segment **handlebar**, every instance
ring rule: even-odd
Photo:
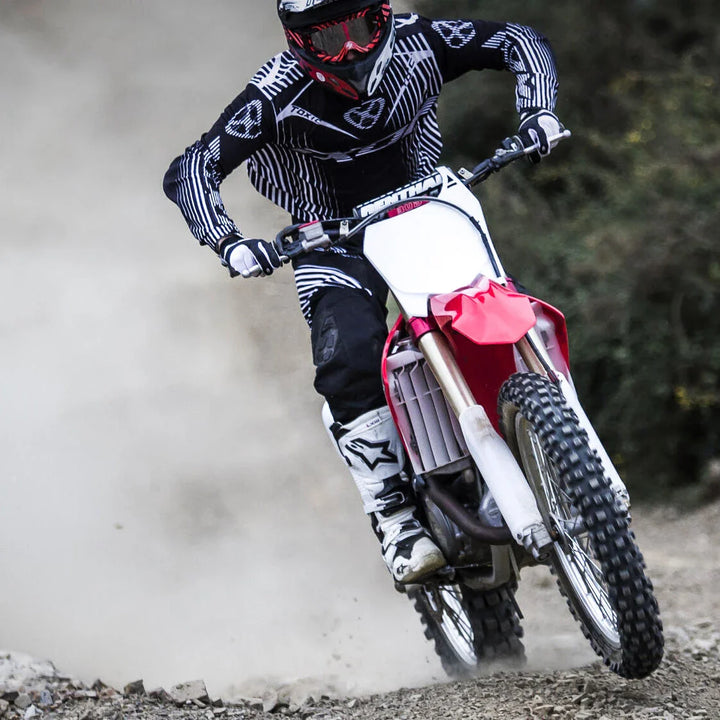
[[[290,225],[279,232],[273,242],[283,263],[288,263],[293,258],[318,248],[324,248],[341,241],[350,239],[360,233],[370,224],[386,216],[389,211],[412,200],[421,201],[438,200],[432,196],[416,195],[385,205],[367,217],[338,218]],[[463,168],[457,172],[465,186],[471,187],[485,181],[493,174],[515,161],[539,151],[539,144],[525,147],[518,135],[503,139],[500,148],[496,149],[493,156],[482,161],[470,171]],[[571,137],[571,132],[565,128],[560,134],[548,138],[548,144],[552,147],[562,140]],[[242,277],[247,278],[260,275],[261,267],[257,265],[248,271],[242,272]]]
[[[484,181],[491,175],[517,159],[534,154],[539,151],[539,143],[527,147],[523,146],[521,139],[517,136],[513,136],[502,141],[500,148],[495,151],[494,155],[478,164],[463,180],[467,186],[473,186]],[[566,128],[560,133],[547,139],[548,143],[551,147],[563,140],[571,137],[571,131]]]

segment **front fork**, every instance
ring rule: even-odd
[[[539,512],[535,498],[517,461],[502,437],[496,432],[483,407],[477,403],[456,361],[444,335],[439,330],[431,330],[418,337],[418,345],[459,422],[461,430],[469,451],[492,495],[515,540],[537,558],[542,557],[552,540]]]

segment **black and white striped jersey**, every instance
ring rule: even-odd
[[[516,106],[519,113],[535,108],[554,109],[558,80],[553,55],[546,38],[522,25],[466,20],[430,20],[414,14],[395,15],[397,37],[393,56],[377,92],[360,102],[337,94],[307,77],[288,50],[272,58],[256,74],[205,135],[173,161],[165,177],[164,191],[178,205],[196,239],[215,248],[219,239],[232,232],[242,234],[225,209],[219,191],[223,178],[244,162],[254,188],[300,221],[350,215],[354,206],[431,172],[440,158],[441,136],[437,120],[437,100],[443,84],[471,70],[494,69],[512,71],[516,80]]]

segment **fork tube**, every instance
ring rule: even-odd
[[[462,412],[469,407],[476,405],[476,401],[468,385],[459,368],[446,339],[439,331],[434,330],[421,335],[417,342],[426,359],[454,413],[459,417]]]
[[[546,377],[552,382],[556,383],[558,380],[558,372],[553,363],[551,358],[537,329],[533,327],[515,344],[518,351],[525,362],[529,370]]]
[[[494,428],[485,409],[477,403],[457,364],[447,340],[439,331],[433,330],[421,335],[417,341],[451,408],[456,415],[470,454],[499,508],[516,541],[528,550],[537,553],[552,541],[546,530],[534,496],[518,463],[505,441]]]
[[[536,373],[545,376],[548,374],[546,369],[534,349],[527,336],[523,336],[516,344],[516,347],[525,364],[530,372]]]

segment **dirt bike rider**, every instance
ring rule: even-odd
[[[264,276],[282,264],[272,243],[244,236],[225,211],[218,189],[224,178],[244,161],[255,189],[290,213],[296,223],[350,215],[356,205],[432,172],[440,156],[441,138],[437,120],[437,99],[443,84],[470,70],[505,69],[515,74],[520,137],[528,144],[539,143],[539,156],[548,154],[561,126],[554,113],[557,85],[554,57],[546,39],[532,29],[514,24],[464,20],[430,20],[413,14],[394,15],[388,0],[278,0],[278,12],[290,48],[267,62],[203,137],[173,161],[165,177],[165,193],[179,206],[194,236],[213,250],[234,277],[259,265]],[[357,485],[365,509],[382,544],[383,558],[396,581],[411,583],[445,565],[445,559],[416,516],[412,488],[404,471],[405,455],[385,399],[379,366],[385,338],[387,286],[356,247],[339,247],[314,251],[293,262],[300,306],[311,330],[316,390],[327,399],[322,415]]]

